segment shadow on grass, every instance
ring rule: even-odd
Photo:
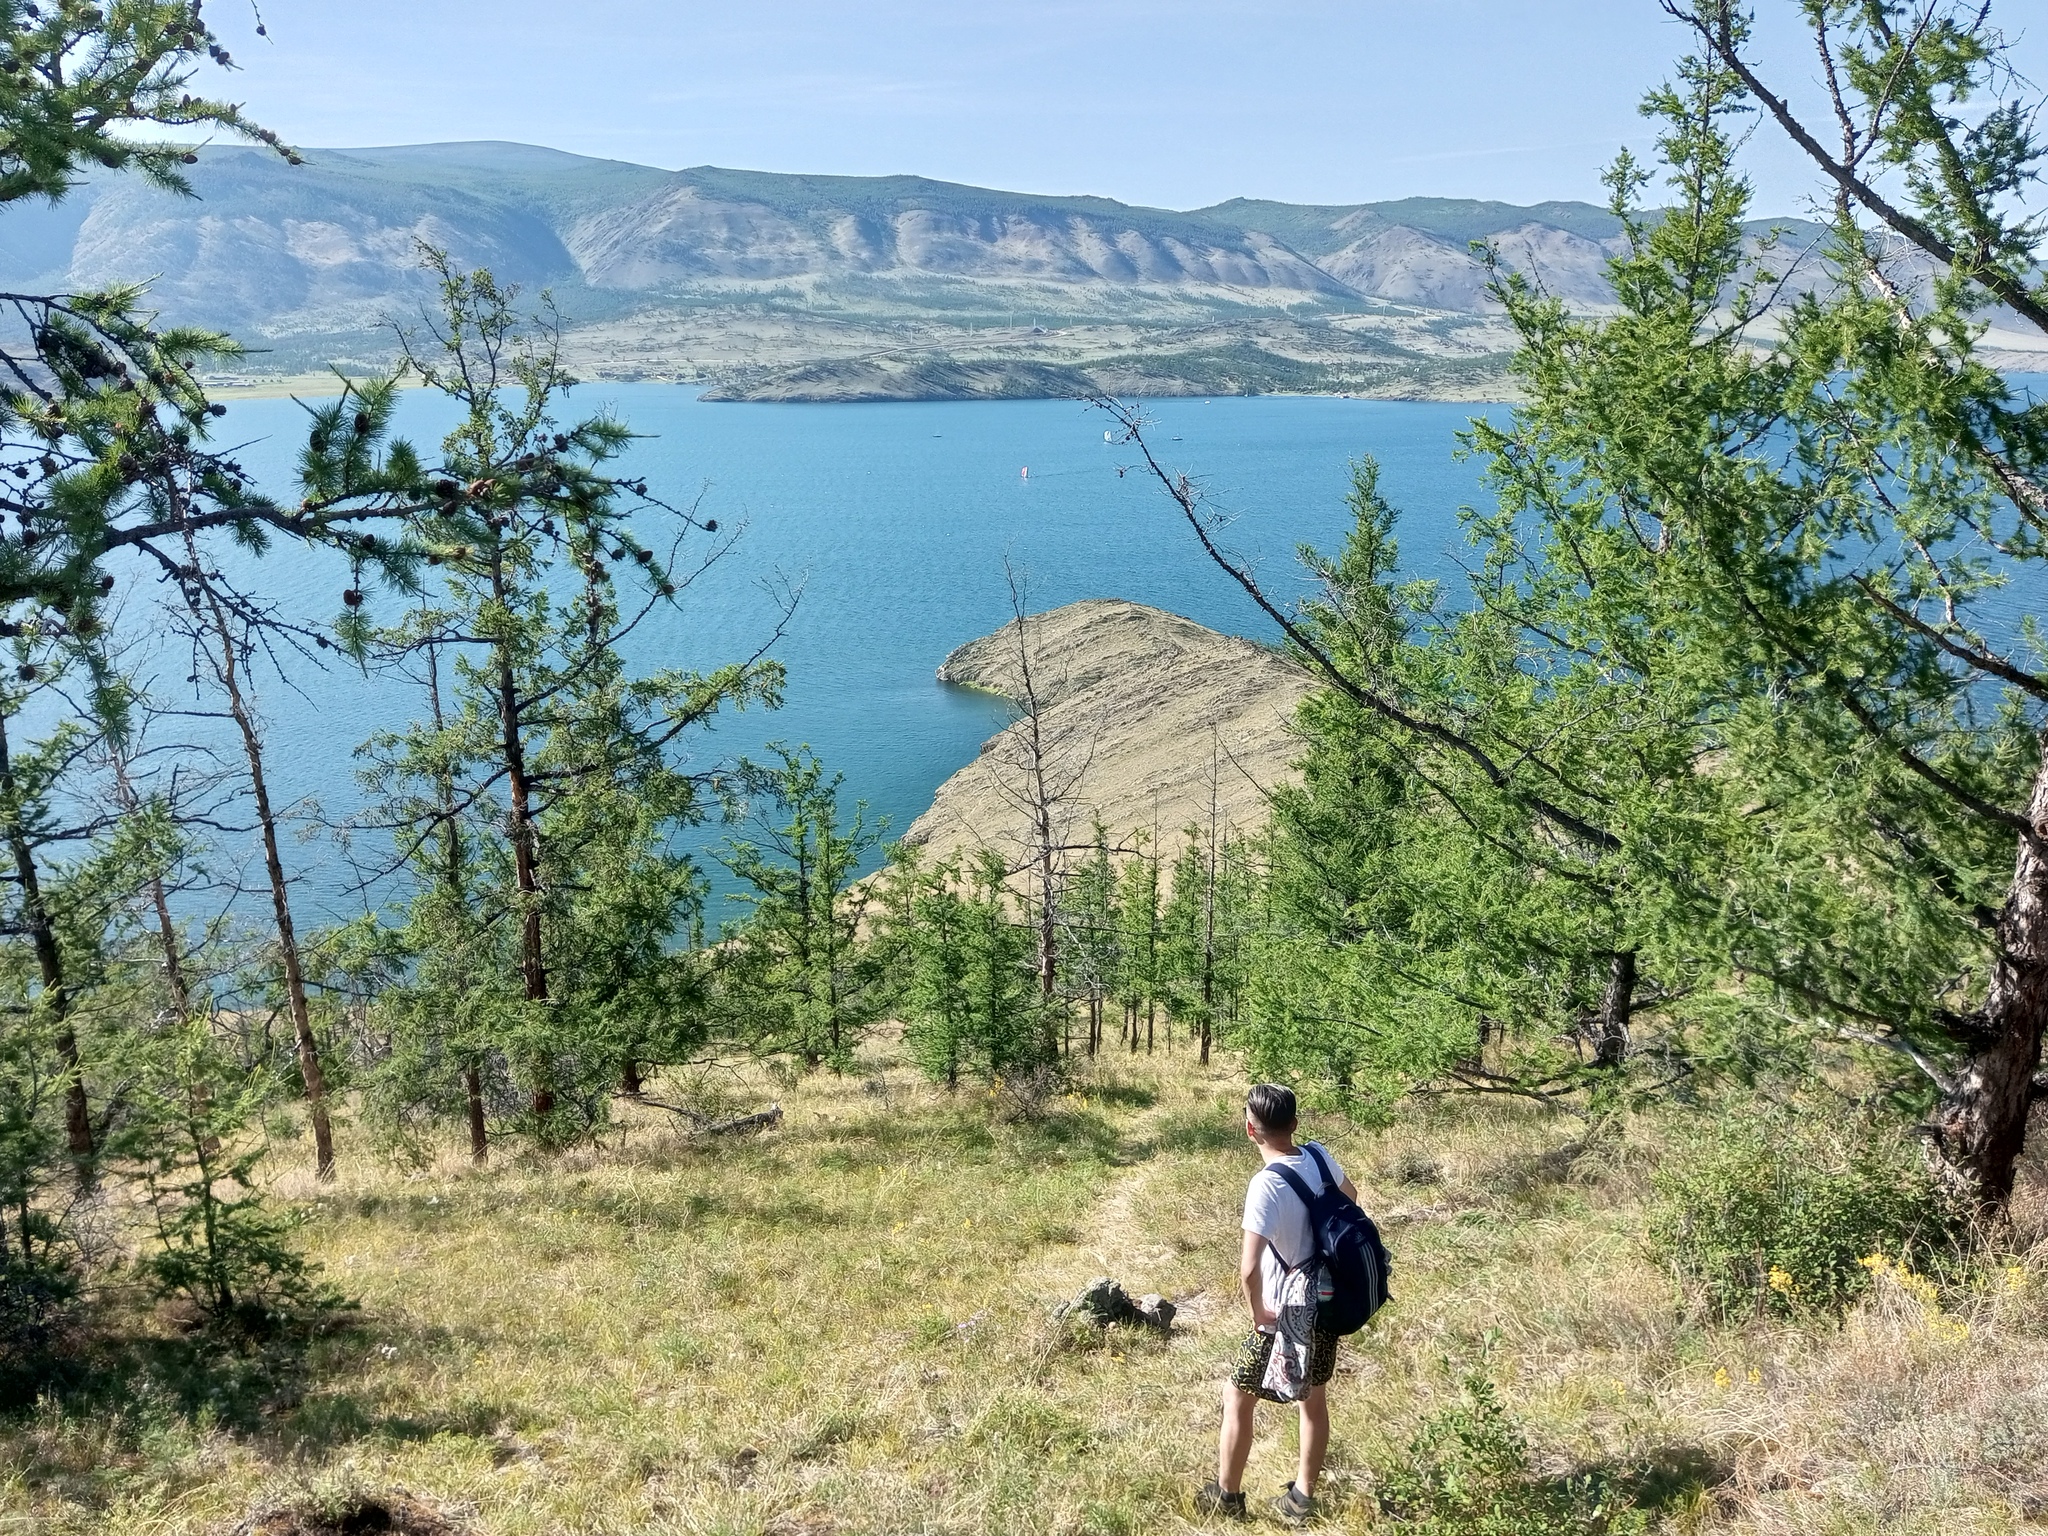
[[[1078,1088],[1093,1101],[1116,1108],[1139,1109],[1149,1108],[1158,1101],[1157,1089],[1149,1084],[1123,1081],[1114,1077],[1083,1079]]]
[[[502,1399],[463,1397],[437,1410],[410,1414],[380,1414],[365,1406],[359,1399],[344,1393],[318,1395],[297,1406],[279,1428],[280,1436],[291,1440],[296,1450],[324,1450],[373,1439],[399,1443],[426,1443],[445,1436],[488,1441],[532,1426],[531,1416],[521,1405]]]
[[[371,1352],[428,1356],[481,1349],[483,1342],[464,1331],[435,1326],[409,1327],[366,1317],[353,1302],[340,1300],[300,1312],[257,1334],[197,1327],[162,1332],[131,1312],[79,1313],[60,1341],[31,1361],[10,1361],[0,1381],[0,1437],[34,1415],[111,1427],[122,1434],[183,1422],[245,1435],[272,1433],[329,1383],[352,1385],[360,1380],[362,1360]]]
[[[977,1098],[940,1113],[913,1116],[881,1113],[805,1131],[784,1141],[781,1148],[794,1158],[806,1158],[820,1171],[848,1174],[876,1168],[897,1168],[920,1157],[941,1159],[946,1166],[998,1164],[1047,1155],[1055,1148],[1107,1160],[1118,1146],[1118,1135],[1108,1119],[1095,1111],[1058,1105],[1030,1118],[999,1119]]]
[[[1115,1127],[1103,1116],[1089,1111],[1058,1110],[1035,1120],[1014,1122],[1009,1128],[1025,1158],[1036,1159],[1058,1149],[1070,1154],[1077,1152],[1096,1161],[1108,1162],[1116,1160],[1121,1146],[1121,1139]]]
[[[326,1459],[366,1442],[417,1443],[450,1436],[490,1442],[530,1426],[530,1414],[515,1402],[464,1396],[425,1411],[390,1412],[363,1378],[360,1359],[386,1335],[347,1312],[264,1338],[238,1340],[204,1332],[175,1335],[76,1331],[30,1373],[11,1361],[0,1406],[0,1480],[50,1492],[83,1508],[104,1509],[132,1491],[135,1475],[189,1466],[205,1436],[225,1433],[268,1457]]]
[[[1691,1504],[1733,1480],[1734,1466],[1729,1458],[1705,1447],[1689,1444],[1665,1444],[1633,1457],[1609,1463],[1604,1470],[1610,1485],[1627,1495],[1637,1507],[1658,1512],[1672,1511]]]
[[[247,1439],[264,1436],[304,1397],[314,1373],[309,1362],[316,1341],[306,1333],[284,1334],[260,1341],[232,1340],[205,1333],[168,1336],[80,1332],[34,1363],[36,1369],[11,1371],[0,1410],[0,1456],[28,1486],[63,1487],[69,1496],[90,1504],[114,1471],[107,1459],[153,1455],[153,1450],[198,1432],[223,1432]]]
[[[1193,1117],[1177,1117],[1169,1121],[1155,1133],[1154,1140],[1157,1150],[1174,1153],[1195,1154],[1217,1152],[1237,1147],[1245,1141],[1242,1119],[1232,1111]]]
[[[1600,1507],[1638,1510],[1656,1517],[1692,1512],[1733,1479],[1734,1467],[1730,1459],[1698,1444],[1666,1443],[1632,1456],[1584,1465],[1569,1477],[1547,1481],[1546,1487],[1555,1494],[1586,1501],[1589,1497]]]

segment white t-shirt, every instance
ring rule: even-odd
[[[1245,1198],[1242,1228],[1266,1237],[1268,1245],[1261,1255],[1262,1299],[1267,1309],[1277,1311],[1284,1266],[1298,1266],[1310,1256],[1314,1245],[1307,1210],[1299,1195],[1272,1169],[1283,1165],[1295,1173],[1313,1194],[1322,1188],[1320,1172],[1305,1148],[1312,1145],[1322,1151],[1334,1184],[1341,1185],[1346,1174],[1335,1158],[1318,1143],[1306,1143],[1289,1156],[1273,1160],[1250,1180]]]

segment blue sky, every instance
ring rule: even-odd
[[[1049,0],[548,0],[272,0],[262,7],[269,38],[256,38],[249,0],[215,0],[208,15],[243,67],[226,90],[293,143],[325,147],[501,137],[673,168],[700,164],[850,174],[908,172],[1014,190],[1100,194],[1154,206],[1191,207],[1241,195],[1335,204],[1422,194],[1532,200],[1601,197],[1597,171],[1623,142],[1643,150],[1651,136],[1634,107],[1685,44],[1653,0]],[[1749,157],[1761,212],[1802,212],[1813,186],[1804,166],[1768,131]],[[1766,35],[1796,46],[1790,0],[1763,0]],[[1779,51],[1789,89],[1811,81],[1807,55]],[[2030,7],[2002,0],[2013,22]]]

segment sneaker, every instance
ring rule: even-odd
[[[1223,1489],[1218,1481],[1212,1480],[1199,1489],[1195,1501],[1197,1512],[1206,1515],[1220,1515],[1235,1519],[1245,1519],[1247,1514],[1246,1498],[1242,1491],[1230,1492]]]
[[[1283,1494],[1273,1501],[1271,1508],[1274,1515],[1283,1522],[1294,1525],[1305,1525],[1313,1516],[1315,1509],[1313,1497],[1300,1492],[1291,1480]]]

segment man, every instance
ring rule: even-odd
[[[1246,1511],[1242,1482],[1251,1444],[1255,1403],[1261,1398],[1280,1401],[1263,1383],[1275,1344],[1282,1287],[1287,1271],[1306,1262],[1315,1250],[1306,1206],[1273,1169],[1290,1168],[1312,1193],[1323,1188],[1323,1166],[1349,1199],[1357,1200],[1356,1189],[1332,1156],[1317,1143],[1296,1146],[1297,1107],[1294,1092],[1277,1084],[1259,1084],[1247,1096],[1244,1129],[1265,1164],[1250,1181],[1244,1203],[1240,1279],[1255,1327],[1240,1349],[1236,1369],[1224,1387],[1218,1477],[1202,1489],[1196,1502],[1203,1513],[1242,1517]],[[1289,1523],[1305,1523],[1315,1511],[1313,1495],[1330,1437],[1326,1385],[1334,1370],[1337,1336],[1316,1330],[1309,1353],[1309,1392],[1300,1399],[1300,1445],[1296,1478],[1272,1506],[1274,1513]]]

